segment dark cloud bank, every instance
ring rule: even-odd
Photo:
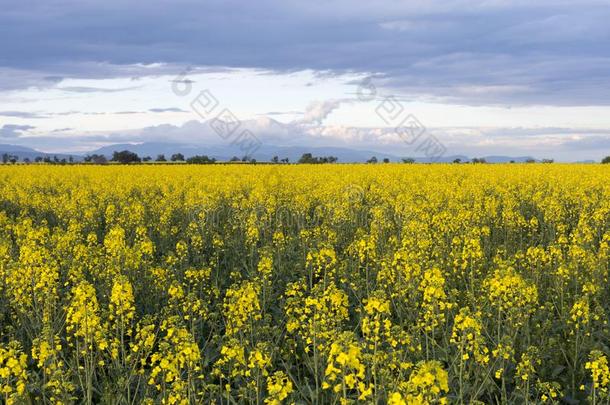
[[[190,1],[180,0],[147,2],[47,0],[6,3],[0,16],[0,70],[0,89],[28,86],[53,86],[66,77],[129,77],[176,72],[179,66],[250,67],[276,71],[311,69],[333,74],[347,71],[376,73],[379,83],[409,96],[457,103],[486,104],[609,105],[610,100],[610,7],[607,1],[427,1],[400,2],[385,0],[373,2],[355,1]],[[86,92],[96,90],[72,87],[71,91]]]

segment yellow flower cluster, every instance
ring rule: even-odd
[[[495,270],[492,276],[486,279],[482,284],[487,292],[487,298],[493,308],[515,326],[520,326],[534,310],[538,300],[538,291],[536,286],[526,280],[511,267]]]
[[[586,295],[578,299],[573,305],[570,311],[570,321],[573,326],[574,330],[586,330],[587,327],[590,321],[590,312],[589,299]]]
[[[332,282],[325,290],[322,284],[318,284],[307,294],[305,282],[297,282],[287,287],[285,294],[287,299],[285,309],[287,321],[286,329],[290,333],[297,333],[306,345],[305,351],[309,351],[311,345],[315,350],[322,351],[328,350],[326,343],[334,339],[340,331],[340,326],[348,316],[348,296]]]
[[[66,310],[66,330],[69,334],[69,336],[75,343],[78,351],[84,352],[93,351],[95,346],[103,351],[108,345],[106,337],[106,332],[99,313],[100,311],[95,289],[90,283],[83,281],[73,289],[71,302]]]
[[[127,278],[123,276],[119,276],[115,281],[112,288],[111,293],[109,307],[109,321],[127,325],[134,319],[135,312],[133,290],[131,285]]]
[[[257,270],[262,280],[268,281],[271,276],[272,276],[273,266],[273,261],[272,257],[267,256],[263,256],[259,261],[259,262],[257,266]]]
[[[445,311],[451,308],[454,304],[447,302],[447,297],[444,290],[445,284],[445,279],[439,269],[435,268],[424,272],[422,281],[419,288],[423,296],[421,307],[421,313],[419,325],[426,332],[433,332],[439,325],[445,321]]]
[[[32,352],[32,357],[36,362],[37,367],[43,371],[45,383],[43,387],[43,398],[54,404],[62,404],[73,400],[72,394],[74,387],[67,374],[66,365],[61,357],[62,347],[60,339],[57,335],[53,335],[50,327],[45,327],[41,337],[37,338],[33,341]]]
[[[165,404],[189,404],[195,396],[192,380],[195,372],[199,371],[199,364],[201,357],[198,345],[194,342],[193,337],[186,329],[180,326],[180,320],[173,316],[162,323],[161,329],[163,333],[156,352],[150,358],[151,373],[148,383],[155,386],[157,390],[162,391],[163,395],[161,402]]]
[[[323,285],[327,285],[330,281],[334,281],[336,277],[336,270],[337,262],[336,253],[333,248],[323,247],[318,250],[311,251],[307,254],[306,263],[307,268],[311,270],[310,280],[322,281]]]
[[[476,362],[484,365],[489,362],[489,351],[486,345],[482,334],[483,326],[480,319],[482,314],[478,313],[472,314],[468,308],[462,308],[459,313],[455,315],[453,328],[450,342],[454,344],[458,347],[462,361],[467,361],[473,356]]]
[[[390,317],[390,303],[379,294],[381,297],[373,295],[367,299],[363,300],[365,316],[363,317],[361,327],[364,338],[368,341],[369,349],[374,349],[384,340],[391,341],[395,347],[397,343],[391,334],[392,324]]]
[[[260,286],[252,282],[245,282],[227,290],[225,297],[224,304],[226,323],[226,335],[231,336],[240,332],[245,333],[252,328],[252,324],[261,318],[261,309],[259,300]]]
[[[6,345],[0,345],[0,392],[6,404],[14,404],[19,403],[24,396],[28,379],[27,370],[27,355],[23,353],[18,342],[13,341]]]
[[[437,361],[427,361],[417,364],[406,383],[401,385],[401,392],[395,392],[390,394],[388,403],[394,405],[435,404],[447,404],[447,399],[444,395],[448,392],[449,388],[448,381],[448,374]]]
[[[523,381],[528,381],[533,378],[536,372],[537,367],[541,366],[541,360],[539,359],[538,352],[537,348],[532,346],[528,348],[526,352],[522,354],[521,359],[516,368],[516,376]]]
[[[58,284],[60,275],[58,266],[53,254],[47,247],[51,237],[47,228],[35,226],[31,219],[27,219],[15,226],[15,235],[19,241],[19,255],[15,266],[8,267],[5,280],[7,292],[11,298],[11,304],[17,311],[27,313],[32,311],[38,313],[40,317],[48,316],[51,309],[57,299]]]
[[[322,387],[325,389],[332,389],[333,392],[341,394],[342,402],[347,400],[348,396],[351,391],[357,391],[358,400],[364,400],[372,395],[372,386],[365,383],[365,366],[362,362],[362,356],[361,349],[350,332],[345,332],[339,336],[337,340],[332,343],[328,354],[327,365],[325,371],[325,380]]]
[[[609,393],[610,379],[610,371],[607,358],[600,350],[595,350],[590,353],[589,360],[585,365],[585,369],[589,370],[592,379],[593,389],[591,395],[592,404],[594,403],[598,397],[601,398],[606,399],[610,397]]]
[[[287,375],[283,371],[279,371],[270,376],[267,379],[267,387],[268,395],[265,399],[265,403],[269,405],[281,405],[286,398],[293,392],[293,385],[291,381]]]
[[[247,372],[247,365],[244,345],[243,347],[237,339],[233,338],[228,340],[222,347],[220,351],[220,357],[216,363],[214,373],[219,376],[227,379],[245,376]],[[229,370],[224,373],[223,369]]]

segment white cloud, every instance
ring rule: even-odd
[[[298,122],[302,124],[316,124],[320,125],[325,120],[328,115],[341,106],[341,104],[353,102],[353,100],[349,99],[331,99],[333,100],[316,101],[309,104],[306,108],[302,118]]]

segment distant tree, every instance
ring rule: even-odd
[[[389,158],[384,158],[383,161],[383,163],[389,163],[390,162]]]
[[[216,162],[216,158],[210,158],[206,155],[197,155],[187,158],[185,163],[192,164],[211,164]]]
[[[8,163],[10,159],[10,155],[8,153],[4,153],[2,156],[2,163],[4,164]]]
[[[453,163],[458,164],[462,163],[461,162],[461,159],[459,158],[457,158],[453,160]]]
[[[378,161],[376,157],[377,156],[372,156],[368,161],[367,159],[367,163],[374,164],[376,164]]]
[[[318,163],[333,163],[337,162],[338,158],[333,156],[323,156],[325,157],[314,158],[314,160]]]
[[[97,164],[107,164],[107,159],[105,155],[101,154],[93,154],[91,157],[91,162]]]
[[[144,162],[148,162],[152,160],[152,157],[148,156],[146,156],[142,158],[143,163]]]
[[[113,152],[113,156],[111,161],[116,162],[123,164],[137,163],[141,162],[141,158],[135,153],[127,150],[122,150],[124,151],[115,151]]]
[[[155,160],[155,161],[160,162],[165,162],[167,161],[164,154],[159,154]]]
[[[38,156],[35,158],[35,162],[37,163],[41,163],[43,160],[44,159],[40,156]]]
[[[62,158],[60,161],[60,165],[61,163],[62,165],[67,163],[67,162],[66,158]]]
[[[52,161],[50,157],[51,156],[45,156],[43,159],[44,162],[47,163],[51,163]]]
[[[509,164],[510,163],[515,163],[515,161],[514,160],[510,160]]]
[[[172,155],[170,159],[173,162],[180,161],[184,161],[184,155],[180,153],[176,153]]]
[[[415,163],[415,159],[411,158],[402,158],[402,163],[406,163],[408,164]]]
[[[289,163],[289,158],[287,157],[282,159],[281,158],[281,162],[286,164]]]
[[[544,159],[543,158],[542,163],[551,164],[549,163],[554,163],[554,159]]]
[[[472,161],[473,164],[483,164],[487,163],[486,159],[484,158],[473,158]]]
[[[27,164],[28,164],[32,161],[27,157],[23,159],[23,162]]]
[[[278,155],[274,156],[271,160],[272,163],[276,163],[276,165],[279,161],[279,157],[277,156]]]
[[[107,160],[105,156],[101,154],[93,154],[91,155],[87,155],[83,158],[84,162],[98,164],[106,164]]]
[[[610,156],[607,156],[605,157],[601,160],[602,165],[603,164],[610,164]]]
[[[311,163],[316,163],[318,162],[314,162],[314,159],[311,153],[304,153],[298,161],[298,163],[304,164]]]
[[[73,163],[74,161],[73,155],[72,157],[70,154],[69,159],[69,163]]]
[[[536,163],[536,160],[532,158],[529,158],[525,160],[525,162],[530,164],[532,163]]]
[[[334,163],[338,161],[338,158],[334,156],[330,156],[316,157],[314,156],[310,153],[304,153],[298,161],[298,163],[305,164],[311,164],[330,163]],[[288,162],[288,160],[286,157],[286,162]]]
[[[234,156],[229,160],[232,162],[238,162],[242,160],[239,157],[235,156]]]
[[[58,163],[60,162],[59,158],[55,155],[53,157],[53,161],[54,163]]]
[[[18,156],[14,155],[10,155],[9,162],[12,164],[14,164],[19,160]]]

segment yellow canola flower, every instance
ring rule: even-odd
[[[590,354],[588,363],[587,361],[584,368],[590,372],[593,385],[593,391],[591,395],[593,403],[596,397],[605,398],[609,398],[610,374],[610,370],[607,356],[598,350],[593,350]]]
[[[233,336],[240,332],[245,334],[252,325],[252,323],[262,318],[259,296],[260,292],[260,285],[253,282],[244,282],[227,290],[224,301],[224,305],[226,324],[226,336]]]
[[[272,405],[281,405],[286,398],[293,392],[293,385],[291,380],[285,373],[281,371],[277,371],[272,375],[267,378],[267,396],[264,400],[265,404]]]
[[[106,337],[106,331],[102,323],[99,313],[99,306],[95,289],[92,285],[85,281],[83,281],[72,290],[72,299],[66,310],[66,330],[71,340],[82,341],[79,345],[81,352],[92,351],[96,347],[103,351],[108,345]]]
[[[478,312],[473,314],[468,308],[462,308],[459,313],[455,316],[450,342],[457,346],[462,356],[463,361],[469,360],[471,355],[474,356],[474,360],[478,363],[484,365],[489,362],[489,350],[485,344],[485,340],[482,334],[483,330],[483,326],[481,320],[481,314]]]
[[[365,383],[365,376],[366,368],[363,362],[363,357],[361,348],[356,341],[354,335],[348,331],[338,336],[338,339],[331,343],[330,350],[328,354],[327,365],[324,373],[325,377],[323,385],[324,389],[332,389],[333,392],[338,394],[343,389],[350,391],[356,391],[358,400],[362,401],[368,398],[372,395],[373,385]],[[344,392],[342,398],[343,400],[347,399]]]
[[[28,380],[27,367],[27,355],[22,352],[20,344],[16,340],[5,345],[1,343],[0,348],[0,393],[7,404],[18,404],[24,397]]]
[[[134,319],[135,313],[133,290],[132,286],[128,279],[124,276],[119,276],[115,281],[112,287],[109,308],[109,317],[110,321],[115,321],[127,324],[131,322]]]
[[[448,399],[444,396],[449,390],[449,382],[448,373],[444,370],[439,362],[434,360],[430,361],[424,361],[417,364],[411,374],[407,382],[400,384],[401,391],[389,393],[388,403],[398,405],[406,404],[411,405],[422,404],[426,405],[431,404],[446,404]]]
[[[497,269],[491,276],[484,280],[483,286],[487,293],[487,298],[493,308],[500,312],[508,321],[514,323],[516,327],[522,324],[536,308],[538,300],[538,290],[535,284],[528,281],[511,267]]]

